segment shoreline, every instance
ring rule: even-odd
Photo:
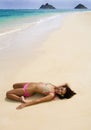
[[[40,12],[40,10],[35,10],[38,11],[38,14],[33,16],[34,15],[26,15],[22,17],[22,14],[19,18],[19,16],[13,17],[12,16],[8,18],[6,16],[6,22],[5,20],[5,16],[3,21],[1,16],[1,20],[2,22],[0,24],[0,34],[10,31],[14,32],[12,31],[18,29],[24,28],[22,29],[26,29],[26,27],[30,26],[28,25],[33,25],[34,23],[34,25],[38,24],[42,22],[48,21],[49,19],[53,19],[53,18],[58,16],[56,15],[61,15],[61,13],[60,12],[56,12],[56,10],[54,13],[50,13],[50,11],[43,14],[41,14],[45,11]],[[11,9],[11,11],[9,13],[13,11]],[[31,9],[30,11],[32,11]],[[24,13],[23,11],[22,13]]]
[[[13,42],[12,39],[17,39],[13,41],[15,42],[14,43],[17,44],[15,45],[20,44],[27,44],[23,42],[23,43],[22,42],[22,40],[20,39],[23,35],[24,36],[23,38],[25,41],[26,43],[26,40],[28,45],[29,43],[29,41],[32,45],[37,44],[38,44],[37,41],[41,43],[41,39],[43,39],[43,36],[45,40],[45,35],[49,35],[49,33],[50,33],[56,29],[60,26],[60,23],[62,20],[64,16],[65,18],[64,14],[60,15],[57,14],[52,16],[51,17],[47,16],[40,19],[40,18],[36,21],[32,23],[23,23],[23,25],[16,27],[18,26],[16,26],[12,28],[8,28],[8,31],[6,28],[6,31],[1,33],[0,34],[0,50],[4,50],[2,49],[9,47],[13,47]],[[17,42],[20,41],[20,43]],[[30,35],[31,37],[28,36]],[[12,45],[10,46],[7,45]],[[49,27],[48,25],[49,23]],[[36,40],[35,38],[36,36]]]
[[[50,19],[50,17],[53,18],[51,17],[56,17],[58,15],[68,14],[73,13],[78,13],[91,12],[91,10],[82,10],[84,11],[78,10],[67,10],[69,11],[65,10],[62,12],[57,12],[53,11],[56,13],[52,14],[53,13],[44,14],[44,17],[43,14],[39,16],[35,16],[37,17],[33,16],[29,15],[30,16],[27,15],[23,17],[25,18],[21,17],[23,16],[17,17],[12,18],[12,17],[8,19],[6,23],[5,24],[5,20],[3,21],[1,17],[1,20],[2,22],[0,24],[1,24],[0,27],[0,36],[4,36],[3,35],[15,32],[20,31],[29,27],[32,25],[35,25],[36,24],[44,21]],[[60,11],[62,11],[61,9]],[[8,23],[8,27],[7,25]]]
[[[12,130],[20,129],[25,130],[25,128],[29,129],[38,130],[44,130],[48,129],[57,130],[55,129],[70,130],[90,130],[91,124],[91,104],[89,100],[91,97],[90,93],[91,87],[90,79],[91,75],[90,73],[91,69],[91,35],[90,37],[91,31],[91,25],[90,21],[91,17],[91,12],[82,13],[74,14],[74,13],[66,17],[62,26],[62,27],[52,32],[39,48],[36,48],[36,52],[35,57],[23,65],[21,64],[21,69],[13,75],[13,79],[11,74],[11,76],[5,81],[1,78],[3,83],[0,84],[5,85],[0,89],[3,93],[0,100],[1,100],[2,104],[0,113],[1,117],[0,126],[2,130],[6,130],[8,125],[9,130],[10,129],[14,129]],[[36,82],[40,81],[45,82],[50,82],[56,85],[65,84],[63,83],[68,83],[71,88],[77,93],[77,95],[70,99],[66,100],[55,101],[27,107],[22,110],[18,111],[15,109],[18,105],[18,103],[17,102],[7,101],[4,99],[5,95],[4,91],[8,91],[12,87],[11,84],[17,82],[24,82],[26,81],[32,81]],[[10,75],[9,69],[10,65],[7,65],[7,74],[5,69],[3,73],[1,69],[1,74],[3,75]],[[0,67],[0,68],[5,67],[5,64],[9,63],[8,62],[8,58],[4,57],[7,59]],[[22,117],[26,116],[27,120]],[[17,65],[17,63],[12,63]],[[14,69],[13,67],[12,70]]]

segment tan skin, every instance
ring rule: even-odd
[[[54,99],[56,94],[64,95],[66,92],[66,88],[64,88],[61,86],[57,86],[57,87],[49,83],[47,84],[51,85],[51,89],[52,88],[50,92],[44,92],[42,88],[42,86],[46,85],[46,83],[38,82],[39,83],[33,82],[29,83],[29,84],[26,90],[30,96],[36,93],[39,93],[44,95],[44,97],[31,101],[27,101],[24,96],[24,92],[23,88],[26,83],[17,83],[13,85],[13,88],[15,88],[11,90],[6,93],[6,97],[9,99],[21,102],[23,103],[16,108],[17,109],[21,109],[27,106],[28,106],[44,102],[50,101]]]

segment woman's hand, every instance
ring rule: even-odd
[[[16,108],[17,109],[21,109],[25,107],[26,106],[25,103],[23,103]]]
[[[21,96],[21,100],[23,103],[27,103],[28,101],[23,97],[25,96]]]
[[[29,105],[32,105],[33,101],[29,101],[31,102],[25,102],[18,106],[16,109],[21,109]]]

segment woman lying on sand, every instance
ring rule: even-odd
[[[17,107],[17,109],[21,109],[27,106],[28,106],[40,103],[49,101],[53,100],[56,96],[60,98],[60,99],[64,99],[66,98],[68,99],[72,97],[72,96],[76,94],[75,92],[71,90],[67,84],[59,86],[56,86],[50,83],[44,83],[40,82],[36,83],[34,82],[30,82],[32,83],[17,83],[13,85],[13,87],[14,89],[7,92],[6,95],[7,98],[10,99],[17,101],[19,101],[23,103]],[[44,95],[44,97],[31,101],[27,101],[26,98],[31,96],[36,93],[39,93]]]

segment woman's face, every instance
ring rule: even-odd
[[[66,92],[66,88],[61,86],[56,89],[56,93],[62,95],[60,96],[64,96]]]

